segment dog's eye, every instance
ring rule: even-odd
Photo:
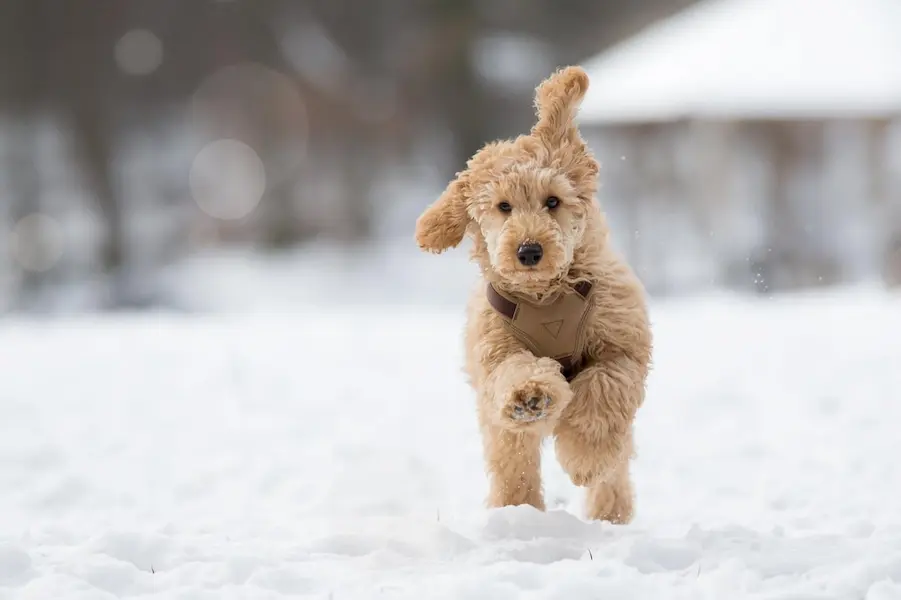
[[[549,209],[553,209],[557,207],[558,206],[560,202],[559,198],[558,198],[554,196],[551,196],[546,199],[546,205]]]
[[[505,201],[504,201],[500,202],[497,206],[500,211],[504,212],[510,212],[512,211],[512,207],[510,203]]]

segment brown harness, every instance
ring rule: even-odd
[[[592,287],[591,282],[583,281],[574,286],[575,293],[563,294],[547,305],[537,306],[524,301],[518,301],[500,292],[490,282],[487,287],[487,299],[494,310],[503,317],[504,322],[513,335],[538,357],[549,357],[560,363],[563,374],[569,382],[581,370],[582,338],[583,330],[590,307],[589,297]]]

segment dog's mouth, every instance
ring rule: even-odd
[[[523,295],[537,301],[543,301],[543,299],[556,292],[562,275],[566,272],[566,268],[552,272],[547,272],[535,269],[529,270],[525,268],[506,270],[493,269],[502,286],[509,292]]]
[[[563,269],[550,269],[546,267],[538,266],[527,266],[513,265],[508,267],[495,268],[495,271],[500,277],[513,283],[524,282],[535,282],[550,281],[554,279],[561,273]]]

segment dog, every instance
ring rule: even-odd
[[[621,524],[633,520],[634,494],[630,471],[633,451],[633,420],[643,403],[652,354],[652,340],[644,287],[632,269],[610,245],[608,225],[596,199],[600,167],[576,128],[575,117],[589,85],[587,73],[572,65],[555,71],[536,88],[534,103],[538,118],[528,135],[486,143],[417,219],[415,236],[419,249],[436,254],[459,245],[467,235],[472,241],[471,259],[479,266],[483,280],[468,302],[465,338],[465,371],[477,398],[477,411],[490,490],[487,503],[490,508],[526,504],[545,511],[541,478],[540,450],[543,439],[553,437],[557,460],[574,485],[587,488],[585,507],[587,518]]]

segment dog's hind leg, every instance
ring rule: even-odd
[[[531,432],[514,432],[485,422],[482,429],[484,455],[490,482],[488,505],[494,507],[528,504],[540,510],[545,510],[542,491],[540,467],[540,459],[541,435]]]

